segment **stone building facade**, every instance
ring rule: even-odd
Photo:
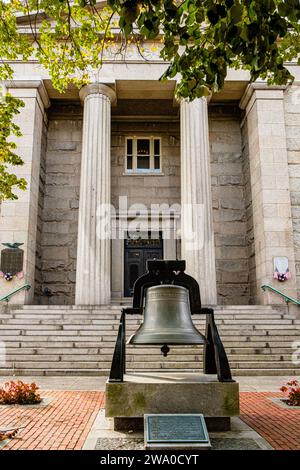
[[[20,292],[11,300],[16,303],[67,305],[107,305],[129,296],[132,282],[145,266],[145,260],[157,257],[168,259],[186,259],[188,272],[199,280],[203,304],[275,304],[283,302],[275,293],[261,291],[261,285],[268,284],[297,299],[300,289],[300,67],[289,65],[296,79],[291,87],[268,87],[263,81],[250,84],[247,72],[230,71],[224,89],[209,100],[200,99],[190,103],[175,101],[175,80],[164,83],[157,81],[167,65],[156,57],[146,63],[134,56],[125,63],[106,62],[99,78],[79,91],[72,88],[62,95],[55,91],[46,72],[30,64],[15,63],[15,80],[6,84],[8,91],[24,100],[25,106],[16,119],[24,135],[17,139],[18,151],[25,163],[16,172],[27,179],[28,189],[18,193],[18,200],[2,202],[0,209],[0,242],[19,242],[24,244],[24,278],[10,281],[0,278],[0,297],[28,283],[32,289]],[[148,215],[141,216],[137,203],[149,209],[154,204],[175,207],[168,220],[160,215],[156,222],[156,241],[148,243]],[[111,204],[115,212],[109,227],[119,235],[111,239],[98,237],[102,222],[99,205]],[[124,223],[131,223],[135,215],[122,212],[125,199],[128,207],[134,207],[141,220],[137,241],[130,241]],[[290,278],[280,285],[274,277],[274,259],[278,257],[287,257]],[[184,220],[188,220],[197,233],[204,237],[201,249],[189,250],[189,240],[184,231]],[[199,229],[196,210],[188,215],[184,206],[202,207],[201,225]],[[140,260],[136,265],[130,260],[135,257]]]

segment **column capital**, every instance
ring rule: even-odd
[[[256,99],[283,99],[283,92],[287,87],[287,85],[273,85],[269,86],[265,81],[258,81],[253,83],[249,83],[240,101],[239,106],[243,110],[248,108],[252,106]]]
[[[193,99],[195,100],[190,100],[182,98],[176,98],[174,97],[175,102],[179,103],[180,105],[185,104],[192,104],[198,101],[206,102],[207,106],[208,105],[212,97],[212,94],[208,95],[210,96],[204,96],[197,98]]]
[[[81,100],[83,103],[87,96],[91,95],[96,94],[104,95],[110,99],[111,103],[114,103],[116,100],[116,94],[115,90],[108,85],[103,83],[93,83],[86,85],[81,88],[79,94]]]

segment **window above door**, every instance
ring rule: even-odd
[[[161,173],[161,138],[152,136],[150,137],[127,137],[125,144],[125,172],[128,174],[157,174]]]

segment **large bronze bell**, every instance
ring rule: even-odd
[[[160,344],[164,345],[173,344],[206,344],[207,340],[195,327],[192,322],[189,301],[189,294],[187,288],[168,284],[155,286],[148,288],[146,294],[144,312],[144,321],[134,335],[128,340],[128,344],[149,344],[147,345]]]

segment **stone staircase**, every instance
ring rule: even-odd
[[[6,353],[6,363],[0,361],[0,375],[96,375],[108,375],[117,333],[121,309],[121,305],[113,305],[109,307],[83,308],[72,306],[30,306],[3,308],[0,312],[0,341],[4,342]],[[293,343],[298,340],[300,350],[300,319],[284,313],[284,309],[276,310],[269,306],[222,306],[215,309],[216,322],[230,362],[233,375],[287,375],[294,376],[300,374],[300,364],[292,363]],[[149,346],[139,347],[127,346],[127,370],[131,372],[136,371],[202,371],[202,348],[193,346],[171,346],[171,351],[167,358],[163,358],[158,347]],[[135,332],[141,320],[140,316],[127,316],[127,336]],[[201,332],[205,332],[205,317],[194,316],[193,320],[196,326]]]

